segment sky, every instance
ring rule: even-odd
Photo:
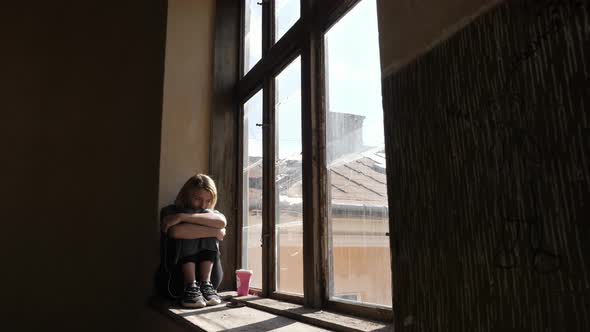
[[[366,117],[363,124],[363,144],[374,147],[383,145],[383,115],[381,97],[381,78],[378,39],[376,0],[363,0],[326,32],[325,37],[327,72],[327,85],[328,111],[362,115]],[[300,58],[297,58],[276,77],[277,92],[275,109],[277,113],[278,123],[277,130],[278,134],[279,158],[294,158],[301,153],[301,130],[300,111],[301,107]],[[256,122],[261,124],[262,94],[258,93],[245,104],[245,111],[248,118],[248,148],[250,156],[262,156],[262,127],[255,127]],[[286,2],[299,2],[296,0],[283,0],[281,6],[285,12],[283,22],[295,22],[298,6],[290,5]],[[259,47],[257,39],[261,37],[261,32],[257,25],[260,20],[259,16],[251,21],[250,35],[252,47]],[[260,56],[260,52],[251,52],[249,57],[251,64],[245,68],[253,66]],[[253,10],[260,10],[253,0],[254,5]],[[287,28],[281,27],[282,32]]]

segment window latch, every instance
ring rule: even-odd
[[[258,5],[263,5],[267,3],[267,0],[262,0],[261,2],[257,2]]]
[[[270,236],[270,234],[263,234],[262,236],[261,234],[260,242],[260,246],[263,247],[265,240],[269,238]]]
[[[267,127],[270,125],[267,123],[256,123],[257,128],[258,127],[264,127],[262,128]]]

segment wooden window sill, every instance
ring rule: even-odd
[[[252,295],[238,298],[236,292],[223,292],[219,295],[225,300],[221,305],[199,309],[186,309],[161,299],[152,299],[152,305],[162,312],[187,326],[191,326],[197,331],[218,331],[238,329],[242,331],[268,331],[277,329],[299,331],[323,331],[327,330],[349,332],[374,332],[393,331],[393,324],[374,321],[342,314],[321,310],[306,308],[300,305]],[[238,308],[231,308],[226,305],[229,303],[240,303],[246,305]]]

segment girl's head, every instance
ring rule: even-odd
[[[217,201],[217,190],[214,181],[208,176],[204,174],[197,174],[188,179],[180,190],[176,198],[175,203],[176,206],[182,208],[208,208],[213,209]]]

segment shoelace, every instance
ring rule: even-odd
[[[213,288],[211,284],[204,284],[201,290],[204,295],[208,296],[217,295],[215,289]]]
[[[186,288],[185,293],[188,297],[198,297],[200,294],[199,288],[194,286],[190,286]]]

